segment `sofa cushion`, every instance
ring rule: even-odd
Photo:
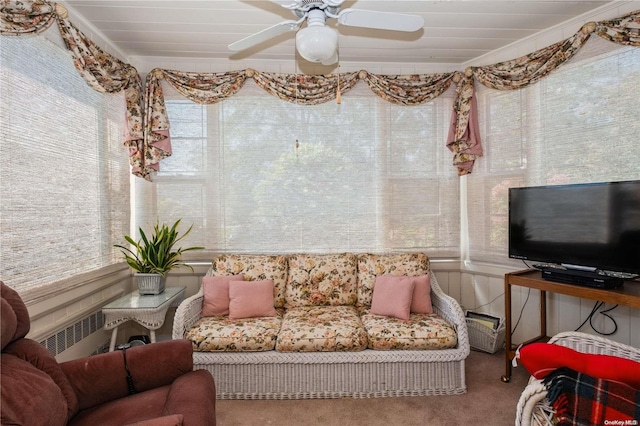
[[[244,275],[240,274],[239,275],[217,276],[205,276],[202,278],[203,300],[201,316],[228,315],[229,313],[229,281],[239,281],[244,280]]]
[[[324,255],[316,254],[296,254],[289,256],[289,270],[286,288],[286,307],[355,305],[356,299],[356,281],[357,275],[355,255],[350,253]]]
[[[274,285],[273,280],[262,280],[258,281],[231,281],[229,284],[229,319],[237,319],[263,317],[276,317],[277,315],[274,305],[273,292]]]
[[[282,316],[279,311],[277,317],[264,317],[240,319],[235,320],[225,316],[201,317],[185,334],[185,338],[191,341],[194,351],[207,352],[215,352],[266,351],[275,349],[276,339],[281,326]]]
[[[367,333],[368,349],[385,350],[421,350],[454,348],[457,344],[457,335],[455,329],[443,319],[435,314],[411,314],[409,320],[403,320],[396,318],[372,314],[368,309],[363,309],[361,317],[363,325]]]
[[[354,306],[326,306],[324,307],[300,307],[287,309],[282,322],[282,326],[277,341],[276,350],[283,352],[351,351],[357,351],[364,350],[367,345],[367,336]]]
[[[232,275],[243,274],[245,281],[255,281],[269,279],[274,280],[274,307],[283,307],[285,303],[285,289],[287,278],[287,273],[288,265],[286,256],[266,255],[234,254],[232,255],[221,255],[214,258],[210,269],[207,274],[209,276]]]
[[[408,320],[409,318],[415,284],[413,277],[386,275],[381,275],[376,278],[371,307],[372,314],[395,317],[401,319]]]
[[[427,255],[423,253],[403,253],[399,254],[359,254],[357,257],[357,306],[371,307],[374,284],[377,276],[385,274],[415,276],[426,275],[429,271],[429,259]]]

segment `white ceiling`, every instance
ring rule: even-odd
[[[341,9],[349,8],[417,14],[425,19],[424,29],[414,33],[366,29],[336,25],[336,19],[327,20],[327,24],[338,28],[340,60],[347,62],[407,63],[444,63],[461,64],[605,5],[611,1],[506,1],[346,0]],[[247,51],[233,53],[227,49],[228,44],[285,20],[297,19],[291,11],[282,7],[277,1],[255,0],[226,1],[148,0],[123,1],[113,0],[65,0],[72,17],[76,15],[113,42],[127,57],[165,57],[222,59],[295,60],[295,32],[288,32]]]

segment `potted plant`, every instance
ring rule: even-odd
[[[170,228],[165,224],[155,223],[152,236],[148,237],[140,227],[140,240],[136,241],[128,235],[123,238],[132,246],[129,247],[117,244],[114,246],[120,248],[129,267],[136,272],[139,294],[159,294],[164,291],[166,275],[172,269],[179,266],[182,253],[188,251],[204,249],[200,247],[174,248],[174,246],[191,232],[193,224],[184,234],[180,235],[177,229],[181,221],[179,218]],[[192,269],[191,266],[185,265]]]

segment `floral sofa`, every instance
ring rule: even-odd
[[[425,253],[377,254],[334,254],[253,255],[249,254],[222,255],[215,257],[198,293],[184,300],[178,308],[174,319],[173,339],[189,339],[193,346],[194,369],[206,369],[215,377],[219,399],[284,399],[405,396],[457,394],[466,392],[464,362],[470,351],[466,322],[460,304],[441,291]]]

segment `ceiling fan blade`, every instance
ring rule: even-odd
[[[228,49],[232,51],[241,51],[268,40],[278,35],[291,31],[297,30],[300,22],[301,21],[287,20],[258,32],[228,45]]]
[[[385,12],[355,9],[344,9],[338,15],[338,22],[343,25],[368,28],[376,29],[412,32],[421,29],[424,25],[424,19],[420,16],[416,15]]]

